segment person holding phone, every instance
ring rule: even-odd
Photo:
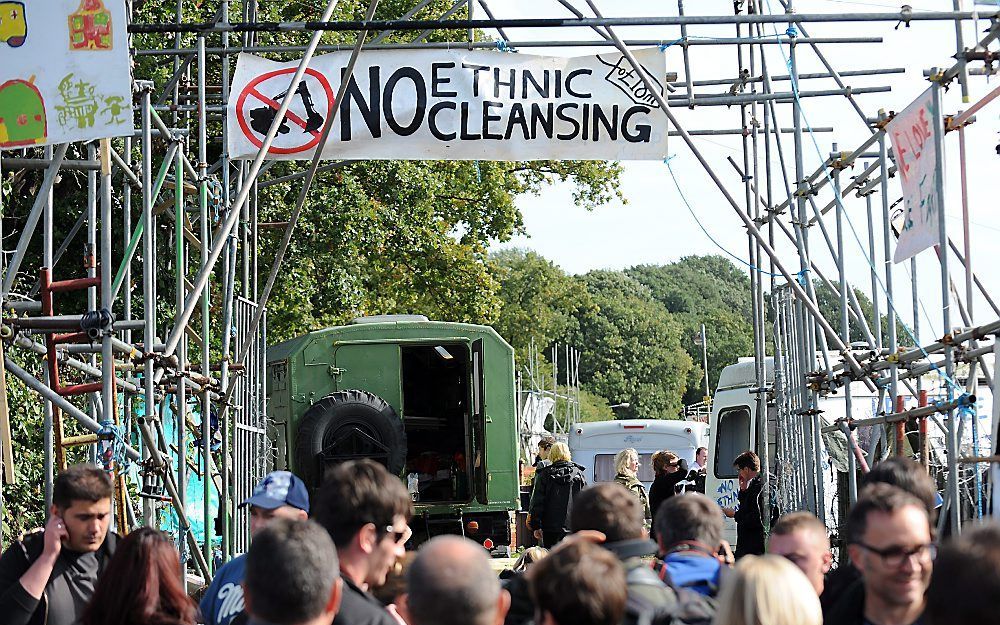
[[[56,477],[53,487],[53,502],[45,528],[28,534],[23,539],[12,544],[0,557],[0,611],[4,625],[75,625],[92,597],[98,579],[113,555],[120,538],[110,531],[113,485],[107,473],[93,465],[82,464],[70,467]]]
[[[735,520],[737,525],[737,541],[735,554],[737,559],[750,555],[761,555],[765,553],[765,541],[763,521],[763,484],[759,475],[760,469],[760,460],[755,452],[748,450],[736,457],[732,465],[737,469],[739,482],[738,501],[739,505],[736,509],[730,508],[722,508],[726,516]]]

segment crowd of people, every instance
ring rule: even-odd
[[[968,525],[959,537],[939,542],[933,532],[935,486],[919,464],[899,457],[884,461],[869,473],[845,524],[848,561],[834,569],[828,528],[810,512],[794,511],[779,517],[765,538],[758,459],[750,451],[736,458],[740,486],[739,509],[725,510],[694,489],[665,489],[683,469],[675,453],[654,455],[657,478],[649,496],[637,478],[638,457],[632,449],[618,455],[615,481],[588,485],[563,444],[552,442],[540,467],[531,514],[544,546],[525,550],[513,568],[498,575],[484,547],[457,534],[437,536],[407,553],[413,504],[401,480],[371,460],[350,461],[333,467],[312,501],[302,481],[280,470],[266,477],[243,504],[251,522],[252,541],[247,553],[222,566],[196,603],[190,594],[173,540],[158,530],[141,527],[122,538],[110,531],[113,484],[104,470],[85,465],[73,466],[57,475],[47,525],[9,546],[0,557],[0,625],[258,625],[695,625],[981,625],[1000,622],[993,600],[1000,592],[1000,523]],[[739,529],[735,554],[723,539],[724,517],[735,518]],[[553,492],[556,483],[568,496]]]

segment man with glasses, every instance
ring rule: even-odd
[[[802,511],[783,515],[773,527],[767,552],[785,557],[803,571],[818,595],[822,594],[824,587],[824,577],[831,567],[832,556],[827,528],[816,516],[809,512]]]
[[[326,477],[314,505],[314,520],[324,527],[331,536],[337,549],[344,586],[342,600],[334,625],[398,625],[396,621],[377,599],[368,592],[368,588],[384,584],[388,571],[404,553],[404,545],[411,535],[408,523],[412,513],[411,500],[401,481],[376,462],[366,459],[348,462],[335,466]]]
[[[901,489],[885,484],[872,484],[863,490],[848,518],[848,552],[852,562],[861,573],[862,579],[849,588],[831,610],[825,621],[825,625],[922,625],[925,605],[924,596],[931,574],[934,549],[926,506],[918,499]]]

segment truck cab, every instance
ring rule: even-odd
[[[298,474],[311,489],[319,488],[330,465],[362,457],[380,462],[407,484],[415,505],[414,543],[442,533],[461,534],[492,548],[514,545],[513,518],[518,506],[518,456],[513,349],[489,326],[430,321],[426,317],[409,315],[360,318],[350,324],[313,332],[268,348],[268,406],[275,428],[274,464]]]

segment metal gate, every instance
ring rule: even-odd
[[[234,303],[234,327],[236,331],[233,353],[239,353],[248,340],[252,342],[244,364],[244,370],[234,377],[233,408],[233,501],[238,504],[251,495],[254,487],[271,469],[271,445],[267,432],[263,367],[265,366],[266,332],[258,332],[250,337],[247,332],[258,305],[247,298],[237,297]],[[250,539],[249,515],[244,511],[235,512],[233,554],[246,552]],[[259,328],[266,328],[266,311]]]

